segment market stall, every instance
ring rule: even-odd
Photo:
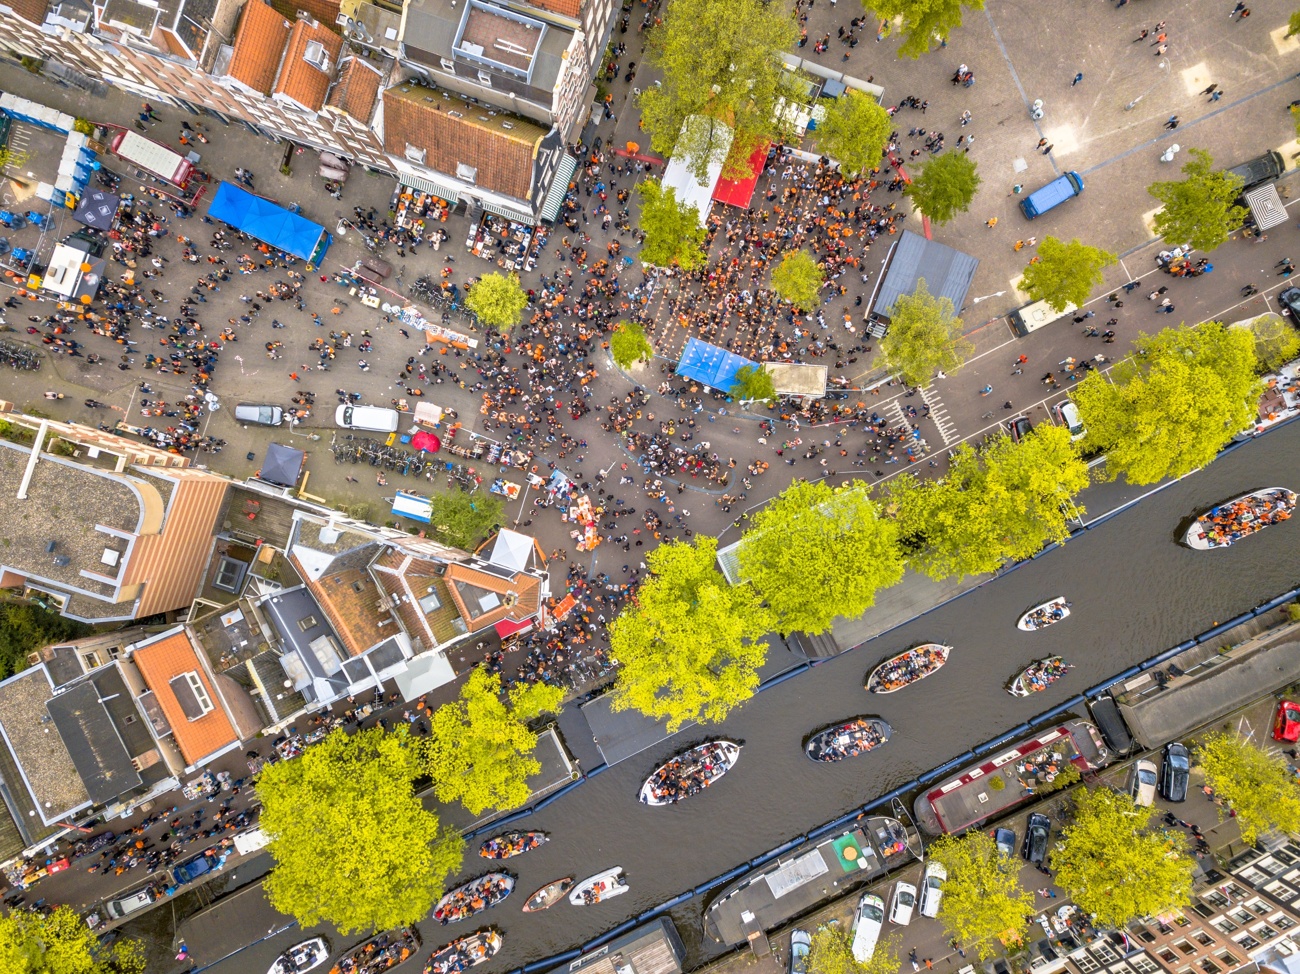
[[[396,224],[399,228],[410,229],[422,235],[426,231],[423,225],[426,220],[447,221],[453,204],[434,194],[399,185],[391,208],[394,210]]]
[[[467,249],[476,256],[492,261],[504,269],[519,272],[532,270],[536,262],[535,242],[540,233],[536,228],[489,213],[485,213],[479,225],[472,229],[466,243]]]

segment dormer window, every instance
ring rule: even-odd
[[[196,671],[189,671],[173,678],[169,683],[171,689],[187,720],[192,721],[198,720],[214,709],[213,703]]]
[[[426,157],[426,150],[422,148],[418,148],[408,143],[407,142],[404,155],[407,160],[420,164],[424,164]]]
[[[329,73],[330,64],[328,55],[321,41],[312,40],[307,43],[303,56],[305,61],[325,73]]]

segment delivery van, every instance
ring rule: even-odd
[[[1018,335],[1025,336],[1035,330],[1073,313],[1078,310],[1076,306],[1067,302],[1064,309],[1057,311],[1045,299],[1011,312],[1009,316],[1013,328]]]
[[[1025,216],[1031,220],[1045,213],[1055,207],[1081,194],[1084,188],[1084,183],[1078,172],[1068,171],[1033,193],[1021,202],[1021,208]]]
[[[344,404],[337,407],[335,418],[336,425],[345,428],[391,433],[397,431],[400,419],[398,411],[385,407],[368,406]]]

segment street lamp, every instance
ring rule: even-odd
[[[1141,100],[1164,80],[1165,75],[1161,74],[1155,83],[1150,86],[1147,90],[1125,106],[1124,110],[1129,111],[1133,110]],[[1159,70],[1163,72],[1168,69],[1169,63],[1167,59],[1162,59],[1157,66]]]

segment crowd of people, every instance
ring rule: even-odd
[[[419,937],[413,928],[404,928],[398,931],[386,932],[365,942],[359,947],[341,957],[331,968],[329,974],[380,974],[406,961],[419,949]]]
[[[892,692],[930,675],[946,664],[950,648],[936,644],[926,644],[914,648],[885,662],[872,672],[867,687],[874,692]]]
[[[422,974],[455,974],[484,962],[492,957],[501,948],[502,936],[494,930],[484,930],[458,939],[432,954],[424,969]]]
[[[1288,519],[1294,511],[1296,496],[1291,490],[1280,488],[1270,491],[1252,494],[1213,508],[1197,519],[1196,524],[1204,536],[1207,547],[1224,547],[1264,528]]]
[[[673,758],[655,770],[644,786],[640,796],[642,802],[661,804],[673,803],[699,793],[725,774],[733,765],[739,749],[729,742],[716,741],[692,749]]]
[[[1057,655],[1043,660],[1036,661],[1024,670],[1013,682],[1011,692],[1016,695],[1023,695],[1044,690],[1061,678],[1073,667]]]
[[[888,741],[888,728],[883,721],[874,718],[860,717],[820,732],[812,737],[807,744],[807,753],[814,760],[831,762],[864,754]]]
[[[433,912],[433,917],[443,925],[465,919],[495,905],[507,897],[514,888],[515,882],[513,877],[504,873],[491,873],[450,891],[440,900]]]

